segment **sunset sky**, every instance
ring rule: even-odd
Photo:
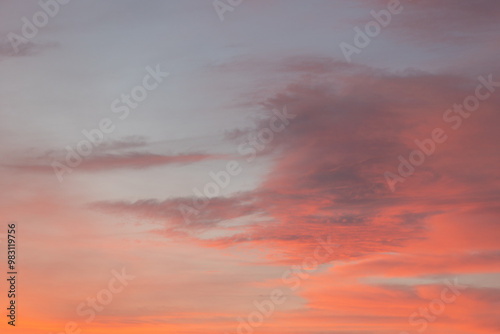
[[[112,0],[0,0],[0,310],[0,332],[10,334],[115,334],[500,334],[500,0],[154,0],[150,1]],[[16,326],[8,325],[7,238],[8,224],[16,224]]]

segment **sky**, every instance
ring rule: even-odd
[[[500,20],[500,2],[493,0],[172,0],[164,1],[0,0],[0,232],[2,333],[247,334],[491,334],[500,332],[500,131],[500,67],[498,63]],[[7,244],[15,233],[15,279],[10,283]],[[14,281],[15,298],[8,295]],[[15,313],[7,309],[15,301]]]

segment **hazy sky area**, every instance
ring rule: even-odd
[[[0,333],[137,334],[489,334],[500,333],[500,64],[500,2],[496,0],[135,0],[54,0],[28,1],[0,0],[0,282]],[[16,224],[17,290],[15,327],[8,323],[7,241],[8,224]]]

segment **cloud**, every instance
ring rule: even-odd
[[[118,155],[120,154],[98,156],[87,159],[83,162],[80,168],[85,171],[97,171],[119,169],[125,168],[140,169],[172,164],[188,164],[210,159],[220,159],[224,156],[204,154],[184,154],[167,156],[169,155],[161,155],[146,153],[134,152]]]
[[[402,13],[395,17],[393,22],[387,31],[406,40],[412,39],[412,44],[419,40],[428,43],[440,43],[459,46],[456,42],[462,42],[473,43],[480,39],[491,37],[489,31],[498,29],[500,14],[500,4],[494,0],[481,0],[472,2],[467,0],[436,0],[409,1],[403,0],[401,3],[404,9]],[[364,1],[376,11],[380,9],[386,8],[388,2],[384,0],[380,0],[378,6],[380,8],[375,8],[373,1]]]
[[[37,55],[47,49],[57,47],[60,45],[54,42],[48,43],[38,43],[30,42],[24,43],[19,45],[16,53],[16,51],[11,44],[7,39],[0,40],[0,59],[5,59],[13,57],[24,57]]]
[[[177,207],[181,204],[190,205],[195,198],[180,198],[163,200],[149,199],[133,203],[119,203],[120,213],[125,207],[130,212],[142,213],[146,211],[165,222],[167,234],[182,230],[192,237],[198,236],[205,244],[217,247],[230,247],[237,244],[281,250],[286,261],[310,250],[314,236],[322,234],[332,235],[336,243],[348,244],[343,256],[349,258],[371,253],[397,251],[410,241],[425,238],[427,220],[441,213],[455,209],[456,195],[464,196],[460,201],[473,203],[477,206],[489,205],[495,193],[488,180],[496,177],[497,171],[489,169],[471,184],[462,169],[455,167],[458,160],[483,168],[479,161],[490,161],[489,149],[477,149],[483,137],[500,137],[492,125],[498,117],[493,108],[498,98],[487,100],[470,120],[471,125],[457,131],[456,136],[441,119],[443,112],[455,102],[460,103],[475,86],[474,80],[447,74],[440,75],[411,71],[395,74],[374,69],[360,72],[360,67],[344,65],[325,59],[294,58],[284,64],[298,72],[310,71],[311,75],[322,74],[312,86],[308,83],[292,82],[282,91],[262,102],[263,109],[271,116],[274,109],[281,110],[285,105],[291,114],[297,115],[283,132],[276,135],[270,148],[262,152],[263,156],[271,156],[275,161],[271,171],[256,190],[226,198],[214,198],[192,218],[195,224],[185,225]],[[426,139],[435,127],[444,127],[453,138],[430,159],[393,195],[387,187],[383,172],[397,168],[399,155],[406,155],[415,149],[414,139]],[[267,118],[255,120],[255,128],[235,129],[227,139],[237,141],[251,131],[258,131],[268,126]],[[225,226],[239,219],[248,219],[255,214],[254,223],[232,228]],[[201,233],[207,229],[227,235],[222,237],[201,238]],[[478,157],[473,161],[466,158],[470,152]],[[339,84],[336,78],[340,76],[348,79]],[[461,145],[461,141],[473,141],[466,147]],[[469,186],[480,192],[466,192]],[[449,183],[446,187],[434,181]],[[482,129],[478,135],[475,129]]]
[[[213,155],[197,153],[190,154],[170,155],[163,155],[138,152],[131,152],[120,154],[111,154],[92,156],[84,160],[81,165],[74,169],[87,172],[96,172],[120,169],[143,169],[174,164],[178,164],[183,165],[211,159],[220,159],[226,157],[221,155]],[[17,165],[3,165],[4,167],[13,168],[21,171],[54,173],[51,165],[47,164],[19,164]]]

